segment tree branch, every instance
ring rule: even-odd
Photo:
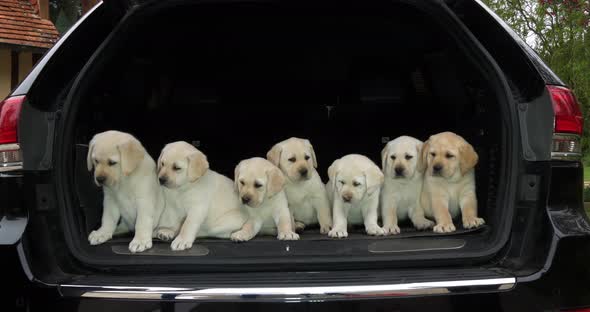
[[[532,17],[528,16],[524,9],[523,4],[520,0],[512,1],[514,0],[507,0],[507,1],[511,7],[517,11],[523,19],[525,23],[526,28],[534,34],[536,35],[543,45],[547,47],[549,46],[548,41],[545,35],[532,25],[531,18]]]

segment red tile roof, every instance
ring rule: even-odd
[[[36,14],[37,10],[29,0],[0,0],[0,45],[1,43],[42,48],[49,48],[58,40],[58,31],[50,20],[43,19]]]

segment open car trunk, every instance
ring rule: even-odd
[[[74,83],[65,106],[63,124],[58,133],[56,170],[60,173],[61,205],[68,246],[79,260],[90,265],[164,267],[168,270],[281,270],[294,267],[356,268],[455,264],[489,259],[504,245],[509,235],[514,197],[511,186],[515,184],[515,144],[511,134],[514,127],[507,85],[497,67],[477,42],[440,3],[392,1],[358,5],[342,3],[265,3],[260,4],[229,2],[210,3],[172,1],[136,7],[98,50]],[[380,153],[385,143],[401,135],[409,135],[425,141],[432,134],[444,131],[455,131],[472,144],[479,155],[479,162],[475,170],[479,213],[487,225],[473,230],[462,230],[460,220],[454,220],[459,230],[447,235],[416,231],[408,224],[402,224],[402,233],[396,236],[370,237],[360,228],[353,231],[348,239],[333,240],[311,228],[302,233],[300,241],[279,241],[272,237],[262,237],[240,244],[218,239],[198,239],[190,251],[171,252],[169,243],[155,241],[151,250],[134,256],[127,250],[130,236],[117,237],[101,246],[89,246],[87,235],[99,226],[102,212],[102,192],[94,184],[86,166],[87,143],[95,133],[112,129],[130,132],[140,140],[155,160],[166,143],[182,140],[192,143],[207,155],[211,169],[232,178],[235,165],[242,159],[264,155],[275,143],[293,136],[310,139],[318,159],[318,172],[326,183],[328,165],[336,159],[350,153],[364,154],[380,165]]]

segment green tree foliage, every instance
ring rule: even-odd
[[[484,0],[484,2],[504,20],[524,39],[531,45],[539,55],[558,76],[573,89],[582,106],[585,124],[585,133],[583,143],[583,148],[586,155],[590,148],[590,35],[590,0]]]
[[[79,18],[81,15],[81,5],[80,0],[49,0],[49,13],[51,21],[53,22],[57,29],[60,34],[64,34]]]

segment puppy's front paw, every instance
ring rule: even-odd
[[[446,223],[444,224],[436,224],[438,225],[434,226],[433,231],[437,233],[447,233],[454,232],[456,229],[453,223]]]
[[[252,237],[250,233],[247,231],[241,230],[231,234],[230,239],[235,242],[244,242],[250,240]]]
[[[112,234],[106,233],[102,231],[98,230],[95,230],[90,233],[88,237],[89,243],[92,245],[98,245],[103,243],[111,239],[112,238]]]
[[[175,231],[171,230],[173,229],[165,228],[158,228],[156,232],[156,237],[161,240],[164,241],[171,241],[175,236]]]
[[[384,226],[383,229],[385,233],[385,235],[395,235],[400,233],[401,231],[398,225],[387,225],[389,226]]]
[[[297,232],[301,232],[305,229],[306,225],[302,222],[298,221],[295,221],[295,231]]]
[[[326,224],[328,225],[320,225],[320,233],[323,234],[328,234],[332,228],[332,225],[330,224]]]
[[[332,238],[346,238],[348,235],[348,233],[346,229],[338,229],[334,228],[328,232],[328,236]]]
[[[485,223],[484,219],[475,217],[471,217],[473,218],[467,218],[463,219],[463,227],[467,229],[475,228],[485,224]]]
[[[365,228],[368,235],[377,236],[382,236],[386,234],[385,230],[377,225],[372,225]]]
[[[432,228],[435,225],[433,221],[426,219],[422,219],[424,220],[421,220],[414,222],[414,227],[419,230],[424,230]]]
[[[133,253],[142,252],[152,247],[152,241],[151,237],[146,239],[141,239],[136,237],[130,242],[129,246],[129,250]]]
[[[280,234],[279,232],[277,238],[280,240],[299,240],[299,236],[297,233],[293,232],[281,232]]]
[[[179,235],[172,241],[171,245],[171,249],[174,251],[180,251],[184,250],[189,249],[192,247],[194,240],[189,239],[185,238],[184,237]]]

